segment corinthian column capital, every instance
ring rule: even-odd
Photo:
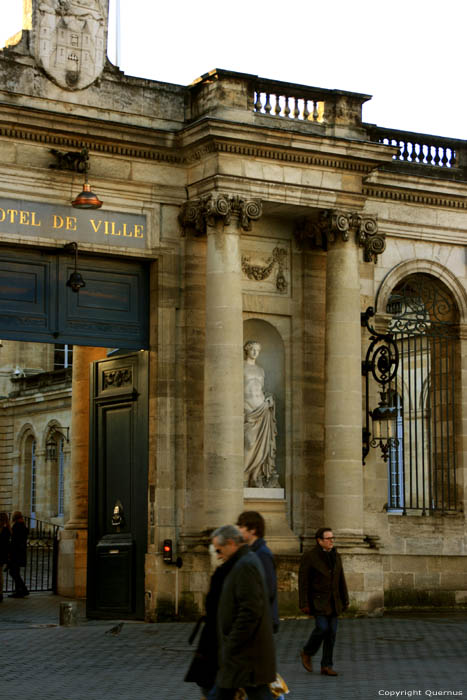
[[[349,241],[351,234],[360,247],[364,247],[364,262],[377,262],[377,256],[385,250],[386,245],[385,234],[378,231],[377,218],[354,212],[349,212],[337,210],[321,210],[317,217],[301,220],[296,227],[295,234],[298,246],[303,248],[307,245],[321,247],[326,249],[338,239]]]
[[[223,220],[224,225],[230,225],[236,219],[239,227],[246,231],[251,230],[251,223],[262,216],[262,204],[260,200],[254,199],[247,199],[239,195],[216,193],[210,193],[199,198],[187,201],[183,205],[179,216],[179,220],[184,230],[189,229],[194,230],[196,236],[205,234],[208,226],[215,226],[219,220]]]

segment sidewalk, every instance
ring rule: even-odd
[[[34,593],[25,599],[5,598],[0,607],[0,643],[1,647],[0,686],[5,697],[17,696],[23,700],[196,700],[200,697],[197,686],[182,682],[193,651],[187,641],[193,623],[157,623],[126,622],[117,636],[105,633],[118,621],[88,621],[81,616],[76,627],[59,627],[59,603],[67,599],[46,593]],[[278,668],[290,687],[289,700],[373,700],[384,698],[453,696],[467,697],[466,651],[467,647],[467,613],[450,614],[404,615],[381,618],[340,620],[335,652],[335,666],[340,675],[335,679],[319,675],[319,657],[315,657],[315,671],[310,675],[301,666],[298,653],[310,630],[310,621],[302,620],[283,620],[277,639]]]

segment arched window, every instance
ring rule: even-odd
[[[390,328],[398,345],[400,358],[397,382],[400,392],[393,388],[398,404],[398,446],[390,457],[389,490],[388,508],[393,510],[430,512],[435,511],[447,512],[457,510],[456,457],[456,433],[457,427],[456,404],[456,379],[459,367],[458,320],[457,309],[448,291],[440,281],[428,275],[414,274],[405,279],[393,290],[386,309],[392,316]]]

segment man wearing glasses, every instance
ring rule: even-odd
[[[321,674],[328,676],[338,676],[337,672],[333,668],[333,649],[336,636],[338,615],[342,613],[348,606],[349,602],[347,588],[340,556],[334,547],[334,537],[331,528],[319,528],[315,535],[316,545],[313,549],[303,554],[300,564],[299,575],[299,608],[306,614],[314,616],[315,620],[315,626],[309,638],[300,654],[303,666],[308,672],[312,672],[312,656],[318,652],[322,643]]]
[[[226,525],[216,530],[212,536],[212,543],[220,560],[234,563],[223,584],[217,614],[220,651],[219,658],[220,666],[216,680],[217,691],[216,700],[234,700],[237,689],[242,688],[246,691],[248,700],[273,700],[268,685],[276,679],[275,656],[271,615],[268,594],[261,562],[244,542],[241,532],[234,525]]]

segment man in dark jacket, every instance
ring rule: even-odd
[[[216,530],[212,536],[212,543],[220,559],[224,561],[233,559],[234,565],[224,582],[218,609],[218,626],[220,651],[219,660],[219,670],[216,681],[217,689],[217,700],[233,700],[237,690],[242,687],[246,692],[249,700],[271,700],[272,696],[268,684],[274,681],[276,676],[275,655],[270,608],[264,573],[259,559],[243,541],[240,531],[234,525],[226,525]]]
[[[329,676],[335,676],[339,674],[333,669],[333,649],[336,636],[338,615],[348,607],[348,594],[341,560],[340,556],[334,548],[334,538],[332,530],[326,527],[318,530],[315,535],[317,544],[314,548],[303,555],[300,563],[299,576],[299,607],[304,613],[315,617],[315,626],[301,653],[302,664],[308,672],[312,672],[312,663],[311,658],[319,649],[323,642],[321,665],[321,674]]]
[[[263,566],[268,591],[272,617],[274,634],[279,630],[279,621],[277,591],[277,582],[276,569],[273,555],[264,538],[265,532],[265,522],[263,517],[259,512],[253,511],[244,511],[239,516],[237,520],[237,526],[242,534],[244,540],[259,558]]]
[[[20,567],[26,567],[28,529],[25,523],[23,515],[20,511],[15,511],[12,516],[12,525],[9,558],[9,570],[15,584],[15,592],[9,597],[20,598],[24,598],[30,594],[25,583],[20,574]]]

